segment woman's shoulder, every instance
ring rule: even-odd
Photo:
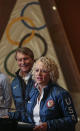
[[[56,94],[57,95],[69,94],[68,90],[63,88],[63,87],[58,84],[54,83],[56,84],[53,84],[52,88],[52,92]]]

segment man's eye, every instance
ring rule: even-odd
[[[29,58],[24,58],[24,60],[27,60]]]
[[[19,62],[23,60],[25,61],[29,58],[20,58],[22,59],[17,59],[18,62],[19,60]]]

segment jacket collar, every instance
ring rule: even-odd
[[[53,84],[51,80],[49,81],[47,87],[46,85],[44,89],[43,87],[44,92],[47,93],[49,92],[52,87],[52,83]],[[38,87],[36,83],[34,83],[34,88],[38,89]]]
[[[19,68],[17,72],[15,72],[16,76],[19,76],[20,69]]]
[[[16,76],[21,77],[20,73],[20,69],[18,69],[16,73],[15,71]],[[28,72],[30,78],[31,74],[29,71],[29,74]]]

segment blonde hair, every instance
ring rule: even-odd
[[[45,57],[40,57],[34,64],[32,68],[32,77],[35,81],[35,72],[37,65],[39,61],[43,63],[47,70],[48,72],[49,70],[50,79],[51,81],[56,82],[59,77],[59,73],[58,68],[54,60],[51,60],[51,59],[44,56]]]

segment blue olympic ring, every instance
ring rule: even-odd
[[[25,26],[26,26],[30,29],[35,30],[40,30],[45,28],[47,26],[45,25],[38,27],[31,27],[31,26],[27,24],[28,23],[23,20],[21,20]],[[37,2],[29,2],[31,3],[27,3],[24,7],[21,12],[21,16],[23,16],[25,9],[29,6],[34,4],[39,5],[41,3]]]

